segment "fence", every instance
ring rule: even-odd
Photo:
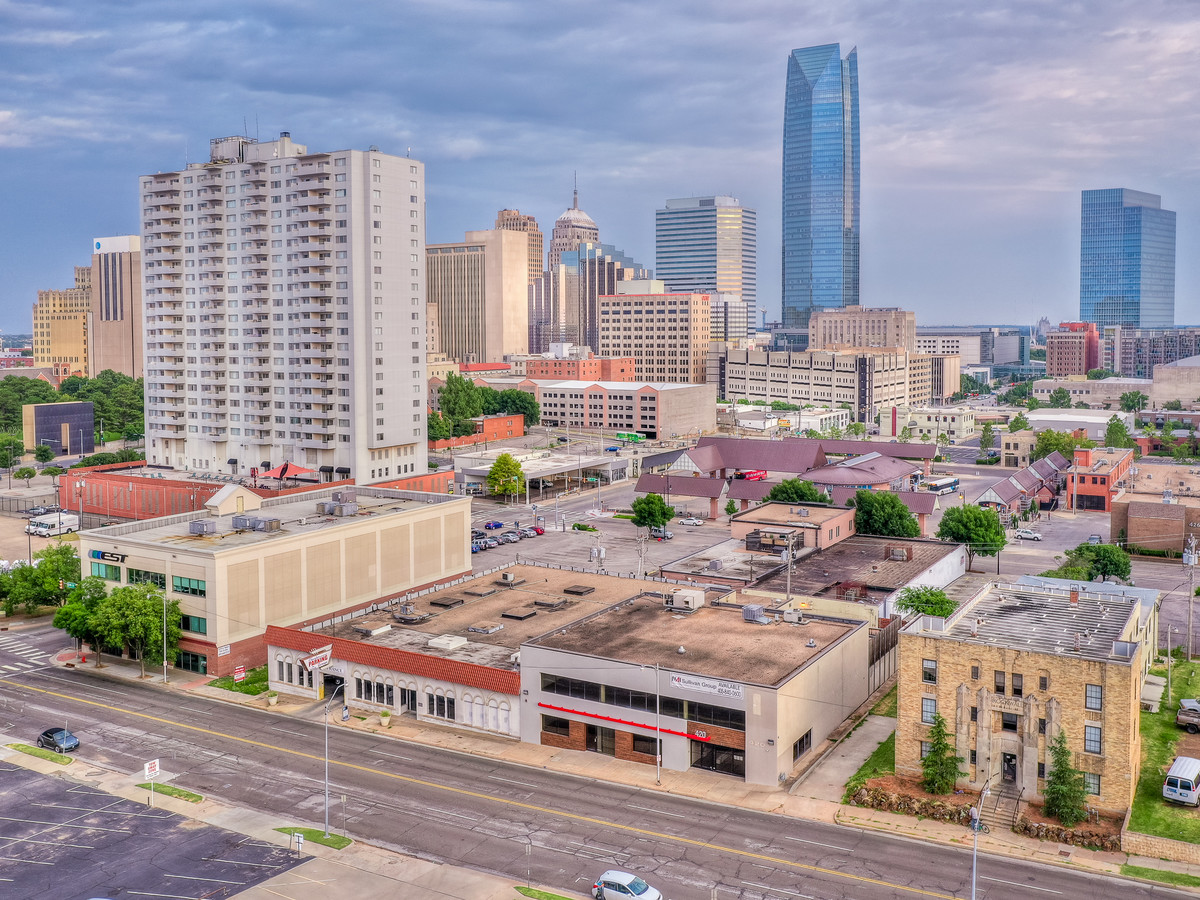
[[[897,617],[870,633],[869,644],[868,693],[872,693],[896,673],[898,660],[898,636],[902,621]]]

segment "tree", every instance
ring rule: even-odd
[[[1182,401],[1178,399],[1171,399],[1163,402],[1161,407],[1165,410],[1178,411],[1183,409]]]
[[[1140,391],[1129,391],[1121,394],[1119,400],[1119,406],[1122,411],[1129,412],[1139,412],[1148,406],[1149,402],[1149,397],[1144,393]]]
[[[1047,429],[1038,433],[1035,444],[1031,451],[1031,460],[1041,459],[1056,451],[1062,454],[1066,459],[1071,460],[1076,448],[1093,446],[1092,442],[1076,437],[1069,432]]]
[[[725,514],[731,517],[735,515],[738,511],[738,505],[736,501],[730,498],[725,505],[724,510]]]
[[[6,615],[12,615],[19,604],[29,614],[35,614],[40,606],[58,606],[64,602],[72,589],[66,586],[80,581],[80,566],[74,545],[57,541],[34,554],[34,559],[39,561],[37,565],[18,564],[8,573],[4,604]]]
[[[439,391],[439,403],[442,414],[456,423],[483,415],[483,403],[480,390],[470,381],[454,373],[448,373],[445,382]]]
[[[922,786],[928,794],[949,794],[954,790],[958,779],[966,774],[963,757],[955,755],[943,717],[936,712],[928,735],[929,750],[921,760],[922,772]]]
[[[899,592],[895,606],[902,611],[918,615],[927,615],[943,617],[947,617],[952,614],[959,604],[947,596],[943,590],[929,586],[905,587]]]
[[[56,477],[62,474],[64,470],[62,468],[55,466],[47,466],[42,470],[42,474],[48,477]]]
[[[1086,791],[1082,773],[1071,765],[1072,754],[1068,747],[1065,730],[1061,729],[1050,743],[1051,768],[1046,777],[1043,795],[1045,812],[1056,817],[1065,827],[1070,827],[1086,819]]]
[[[812,483],[799,478],[785,480],[771,488],[764,498],[764,502],[809,503],[827,504],[831,502],[828,495],[817,490]]]
[[[1067,389],[1059,387],[1052,391],[1047,399],[1048,405],[1053,408],[1070,408],[1072,400],[1070,393]]]
[[[855,529],[860,534],[896,537],[914,538],[920,536],[920,528],[916,518],[894,492],[886,491],[857,490],[855,497]]]
[[[526,428],[540,423],[540,407],[533,395],[525,391],[514,388],[499,392],[501,404],[500,414],[511,415],[519,414],[524,416]]]
[[[1097,368],[1089,370],[1086,374],[1087,380],[1100,380],[1116,376],[1118,373],[1106,368]]]
[[[974,505],[950,507],[946,510],[939,525],[937,536],[941,540],[965,544],[968,556],[968,569],[972,567],[974,556],[996,556],[1006,544],[1005,534],[996,511]]]
[[[1096,544],[1082,543],[1068,553],[1068,560],[1073,564],[1086,564],[1088,571],[1088,580],[1106,580],[1112,576],[1127,581],[1131,575],[1131,559],[1127,552],[1114,544]]]
[[[632,501],[631,507],[633,515],[632,520],[635,526],[649,528],[665,526],[675,515],[675,508],[667,505],[660,495],[653,493],[649,493]]]
[[[48,462],[54,458],[55,454],[53,448],[48,445],[41,444],[34,447],[34,457],[37,462],[42,463]]]
[[[0,435],[0,468],[7,469],[12,468],[20,459],[25,451],[21,438],[13,434]]]
[[[15,470],[13,473],[13,477],[26,482],[26,486],[29,487],[31,479],[38,474],[37,470],[31,467],[26,466]]]
[[[453,424],[439,412],[435,411],[430,411],[427,417],[427,439],[433,441],[446,440],[453,436]]]
[[[911,442],[913,436],[911,427],[905,425],[900,431],[898,437],[901,442]]]
[[[995,438],[994,429],[992,423],[988,422],[983,424],[981,431],[979,444],[981,451],[985,452],[991,449],[995,446]]]
[[[1036,397],[1029,397],[1025,404],[1027,411],[1034,411],[1041,408],[1042,404]]]
[[[830,440],[837,440],[842,438],[843,432],[839,426],[831,423],[822,436]]]
[[[1105,434],[1105,446],[1124,448],[1136,447],[1136,443],[1125,425],[1115,413],[1108,421]]]
[[[857,438],[862,438],[866,433],[866,425],[861,422],[851,422],[846,429],[846,433],[851,436]]]
[[[509,453],[502,453],[497,458],[490,469],[486,478],[487,487],[490,493],[495,496],[519,495],[525,488],[525,479],[520,463]]]
[[[1019,431],[1030,429],[1030,425],[1029,421],[1023,412],[1019,412],[1008,422],[1008,429],[1011,434]]]
[[[96,657],[95,664],[100,667],[100,655],[103,644],[96,631],[94,621],[95,611],[107,595],[107,586],[104,580],[90,575],[83,580],[75,590],[71,592],[66,603],[56,611],[52,624],[78,641],[90,644]]]
[[[93,616],[96,635],[103,645],[126,647],[132,655],[137,655],[141,665],[141,677],[145,677],[145,662],[162,663],[163,639],[162,623],[164,601],[168,629],[166,639],[168,655],[178,646],[180,627],[180,613],[178,601],[165,599],[161,589],[150,583],[117,587],[97,605]]]
[[[940,432],[937,436],[936,441],[939,447],[944,447],[949,444],[950,439],[944,432]]]

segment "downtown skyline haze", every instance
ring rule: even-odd
[[[570,203],[577,176],[580,207],[597,222],[601,240],[654,269],[655,212],[670,198],[728,194],[758,215],[758,303],[772,320],[780,315],[781,177],[787,56],[796,48],[835,43],[858,52],[861,129],[861,303],[913,309],[920,324],[1032,323],[1045,314],[1055,323],[1078,317],[1081,191],[1117,187],[1156,194],[1177,214],[1176,324],[1200,324],[1200,266],[1195,253],[1200,216],[1199,5],[1154,0],[1076,5],[1009,1],[976,10],[945,2],[747,3],[614,2],[602,9],[576,2],[366,2],[336,9],[312,2],[236,4],[215,0],[201,8],[159,3],[0,2],[0,154],[6,169],[0,264],[0,330],[27,333],[37,290],[71,287],[74,266],[88,264],[92,239],[139,232],[138,176],[207,159],[209,139],[243,133],[267,141],[286,130],[319,149],[368,148],[420,160],[426,167],[428,243],[461,240],[464,232],[489,228],[504,207],[534,215],[545,235]]]

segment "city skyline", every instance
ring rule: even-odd
[[[653,259],[654,212],[667,198],[728,194],[759,211],[759,303],[770,319],[778,318],[783,89],[780,65],[793,48],[837,42],[860,49],[862,139],[862,304],[913,309],[922,323],[987,322],[998,309],[1009,322],[1075,318],[1079,293],[1079,191],[1099,185],[1129,185],[1166,197],[1179,220],[1176,323],[1199,322],[1194,224],[1200,216],[1200,173],[1192,152],[1200,126],[1193,113],[1194,34],[1200,33],[1200,9],[1162,3],[1099,3],[1082,19],[1070,9],[998,6],[971,16],[951,6],[901,4],[883,15],[864,3],[803,7],[766,1],[733,14],[717,4],[619,4],[607,20],[578,28],[569,8],[554,21],[520,5],[365,6],[341,13],[336,24],[318,6],[299,4],[287,14],[217,1],[195,22],[173,18],[171,8],[6,6],[0,13],[3,38],[0,150],[11,172],[0,201],[23,214],[5,220],[0,265],[0,329],[27,332],[36,290],[70,287],[74,266],[87,264],[92,238],[138,233],[137,175],[203,158],[209,137],[247,133],[265,138],[287,129],[324,148],[369,148],[421,160],[429,170],[428,241],[439,243],[489,226],[499,208],[519,208],[548,227],[569,203],[576,171],[581,203],[607,240],[641,261]],[[300,78],[291,63],[299,56],[311,61]]]

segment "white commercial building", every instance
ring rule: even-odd
[[[353,477],[363,481],[373,469],[384,479],[426,471],[425,398],[425,240],[423,163],[370,149],[311,153],[285,133],[267,143],[239,136],[211,140],[209,161],[140,178],[145,337],[146,457],[151,464],[234,474],[288,461],[319,471],[325,479]]]

